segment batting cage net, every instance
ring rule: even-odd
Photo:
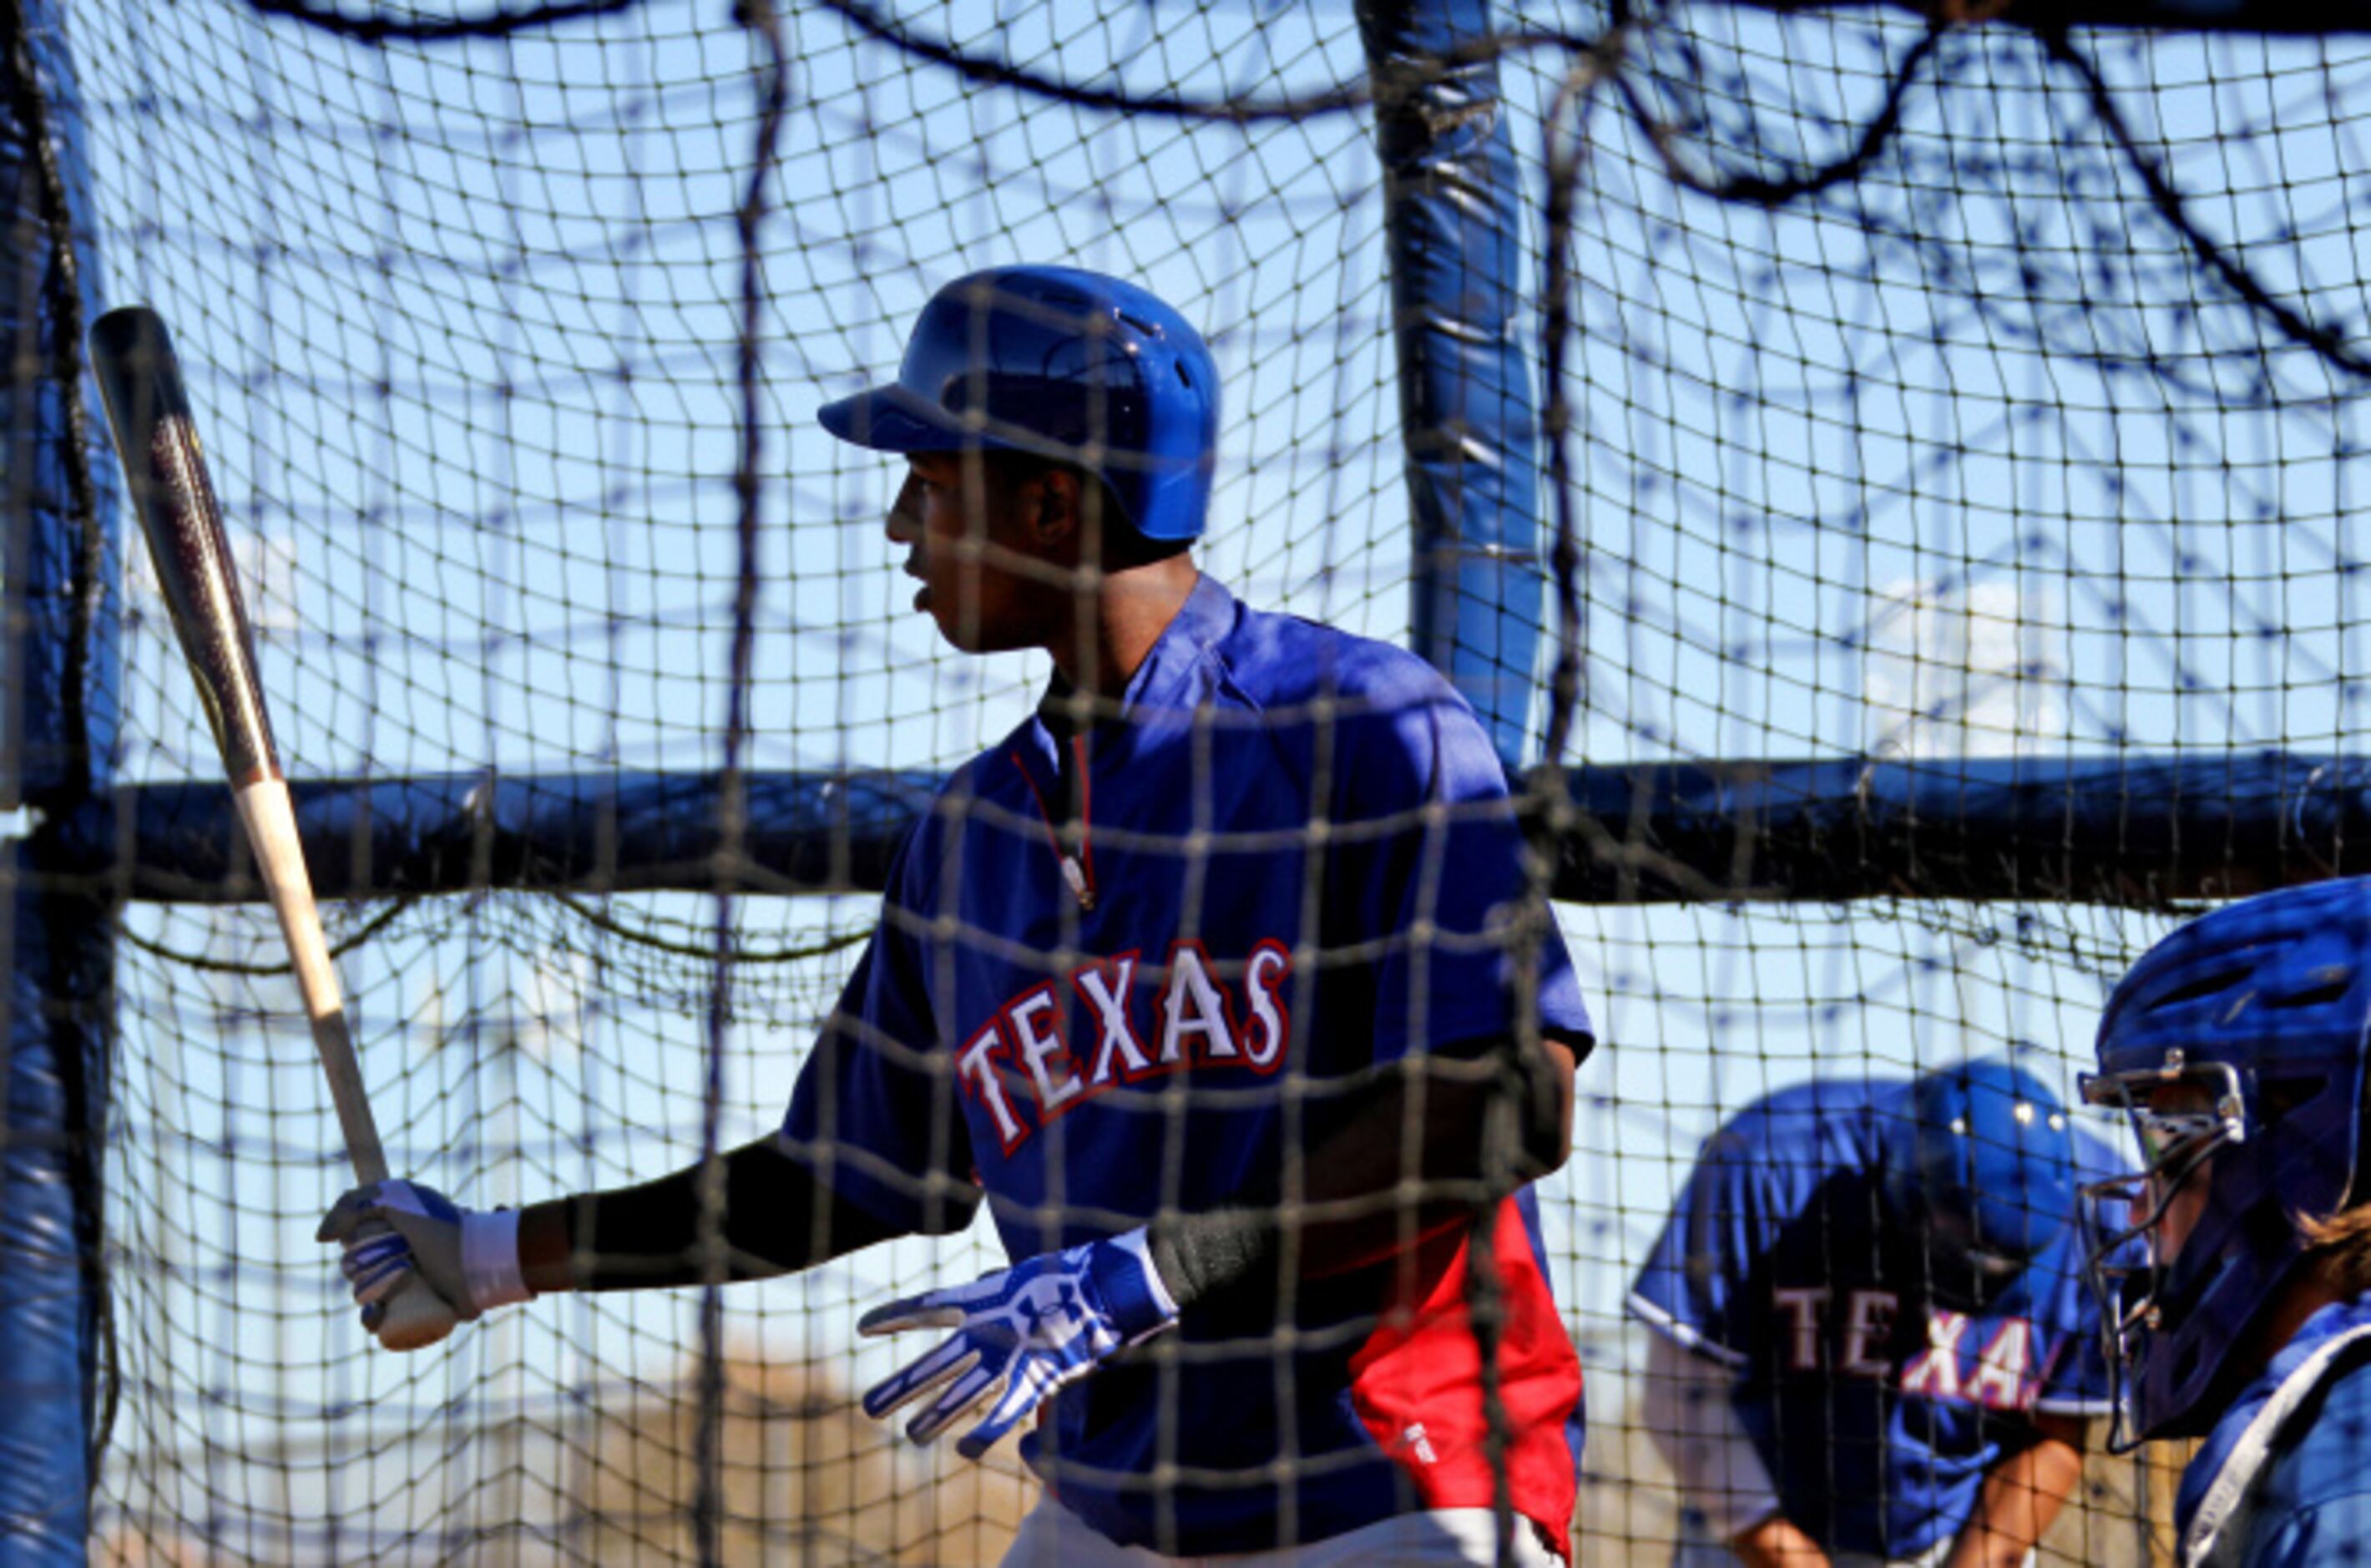
[[[2010,1056],[2068,1102],[2108,986],[2192,902],[2342,870],[2358,775],[2367,606],[2345,518],[2365,475],[2358,183],[2371,174],[2371,43],[1716,5],[1455,7],[1448,56],[1394,53],[1403,7],[1341,4],[582,4],[475,20],[322,3],[90,3],[9,13],[26,190],[14,244],[29,278],[71,230],[84,308],[145,300],[171,324],[223,505],[390,1163],[480,1211],[654,1178],[770,1130],[877,919],[885,852],[941,780],[1028,717],[1048,678],[1042,656],[959,654],[918,613],[884,520],[903,465],[825,434],[818,405],[888,377],[926,301],[976,268],[1047,261],[1128,277],[1201,328],[1224,389],[1205,569],[1247,603],[1444,656],[1516,774],[1600,1047],[1581,1065],[1572,1159],[1538,1190],[1544,1271],[1589,1379],[1575,1544],[1591,1563],[1665,1561],[1682,1502],[1641,1415],[1648,1332],[1625,1304],[1707,1133],[1766,1091]],[[373,1347],[316,1224],[352,1178],[276,926],[257,897],[190,675],[128,514],[108,563],[122,587],[68,626],[69,680],[120,645],[120,679],[88,717],[112,792],[82,814],[116,934],[93,1231],[91,1555],[102,1562],[995,1562],[1040,1491],[1007,1443],[977,1463],[908,1444],[855,1400],[919,1347],[858,1338],[863,1310],[1007,1262],[989,1222],[723,1291],[553,1295],[405,1356]],[[2138,1563],[2165,1552],[2170,1471],[2094,1454],[2041,1557]],[[1408,473],[1445,451],[1503,508],[1483,611],[1440,552],[1474,542]],[[1411,396],[1410,321],[1514,356],[1480,413]],[[1453,79],[1475,162],[1395,164],[1408,101]],[[1400,221],[1431,200],[1475,226],[1439,242],[1483,281],[1411,296]],[[111,453],[84,413],[86,515],[120,499]],[[718,849],[721,809],[777,858]]]

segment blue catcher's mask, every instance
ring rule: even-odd
[[[1031,265],[983,270],[946,285],[926,306],[908,340],[897,380],[825,405],[817,418],[835,436],[873,449],[903,453],[989,448],[1027,453],[1075,466],[1102,479],[1136,532],[1151,540],[1178,541],[1197,538],[1205,528],[1216,458],[1220,395],[1216,365],[1198,333],[1178,312],[1135,285],[1080,269]]]
[[[2134,1177],[2087,1188],[2093,1234],[2088,1270],[2107,1323],[2111,1371],[2119,1387],[2115,1448],[2205,1433],[2258,1363],[2250,1354],[2263,1319],[2306,1256],[2297,1217],[2328,1215],[2357,1200],[2366,1023],[2371,1023],[2371,879],[2351,878],[2285,889],[2227,906],[2176,930],[2140,958],[2111,995],[2096,1041],[2099,1072],[2082,1080],[2085,1098],[2129,1113],[2145,1155],[2145,1168]],[[2178,1201],[2202,1204],[2188,1235],[2169,1255],[2159,1225]]]
[[[2068,1118],[2058,1098],[2037,1077],[2005,1060],[1978,1059],[1928,1074],[1914,1085],[1910,1122],[1886,1132],[1884,1184],[1887,1207],[1903,1223],[1926,1228],[1932,1289],[1946,1300],[1980,1303],[2018,1274],[2060,1235],[2072,1217],[2076,1201],[2075,1162]]]

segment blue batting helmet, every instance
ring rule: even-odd
[[[2038,1077],[2003,1059],[1975,1059],[1928,1074],[1913,1085],[1910,1121],[1885,1132],[1884,1180],[1890,1211],[1911,1223],[1923,1223],[1934,1241],[1932,1263],[1939,1294],[1981,1295],[2021,1272],[2073,1220],[2076,1193],[2073,1137],[2063,1103]]]
[[[1138,533],[1156,540],[1193,540],[1204,530],[1215,464],[1219,408],[1217,367],[1199,334],[1180,314],[1143,289],[1117,279],[1077,269],[1031,265],[978,271],[946,285],[926,306],[909,338],[896,381],[827,404],[818,414],[823,426],[843,440],[885,452],[949,451],[978,447],[1030,453],[1079,467],[1101,478]]]
[[[2366,1032],[2371,1027],[2371,878],[2348,878],[2277,891],[2225,907],[2178,929],[2144,955],[2112,993],[2097,1038],[2099,1074],[2083,1080],[2086,1098],[2130,1111],[2149,1165],[2141,1178],[2099,1190],[2128,1207],[2131,1224],[2118,1232],[2102,1224],[2091,1267],[2111,1323],[2111,1350],[2127,1387],[2121,1412],[2135,1439],[2202,1434],[2231,1398],[2245,1363],[2226,1359],[2249,1342],[2306,1253],[2296,1219],[2326,1216],[2357,1200]],[[2161,1255],[2157,1225],[2184,1186],[2206,1172],[2203,1209],[2174,1257]],[[2114,1256],[2146,1237],[2146,1267],[2123,1267]]]

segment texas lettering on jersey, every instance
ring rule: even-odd
[[[2041,1381],[2034,1355],[2038,1341],[2034,1323],[2021,1316],[1987,1319],[1930,1305],[1924,1307],[1924,1344],[1903,1355],[1901,1294],[1873,1287],[1839,1291],[1824,1286],[1774,1289],[1775,1317],[1784,1334],[1783,1365],[1791,1373],[1831,1373],[1892,1384],[1903,1395],[1967,1402],[1999,1411],[2030,1410]]]
[[[1004,1155],[1011,1156],[1048,1122],[1118,1086],[1185,1070],[1238,1068],[1265,1076],[1285,1061],[1291,1036],[1285,988],[1293,970],[1290,949],[1278,940],[1257,942],[1231,978],[1199,941],[1177,940],[1156,968],[1137,949],[1089,961],[1013,995],[967,1037],[954,1057],[962,1091],[993,1121]]]

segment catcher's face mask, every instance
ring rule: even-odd
[[[2175,1266],[2206,1199],[2215,1155],[2247,1141],[2248,1122],[2243,1086],[2236,1069],[2220,1062],[2188,1067],[2176,1061],[2157,1069],[2084,1076],[2080,1088],[2087,1101],[2123,1111],[2144,1156],[2140,1170],[2081,1188],[2088,1247],[2086,1274],[2099,1304],[2115,1415],[2109,1444],[2118,1454],[2137,1446],[2144,1437],[2133,1427],[2129,1383],[2156,1339],[2170,1331],[2184,1303],[2175,1295]]]

